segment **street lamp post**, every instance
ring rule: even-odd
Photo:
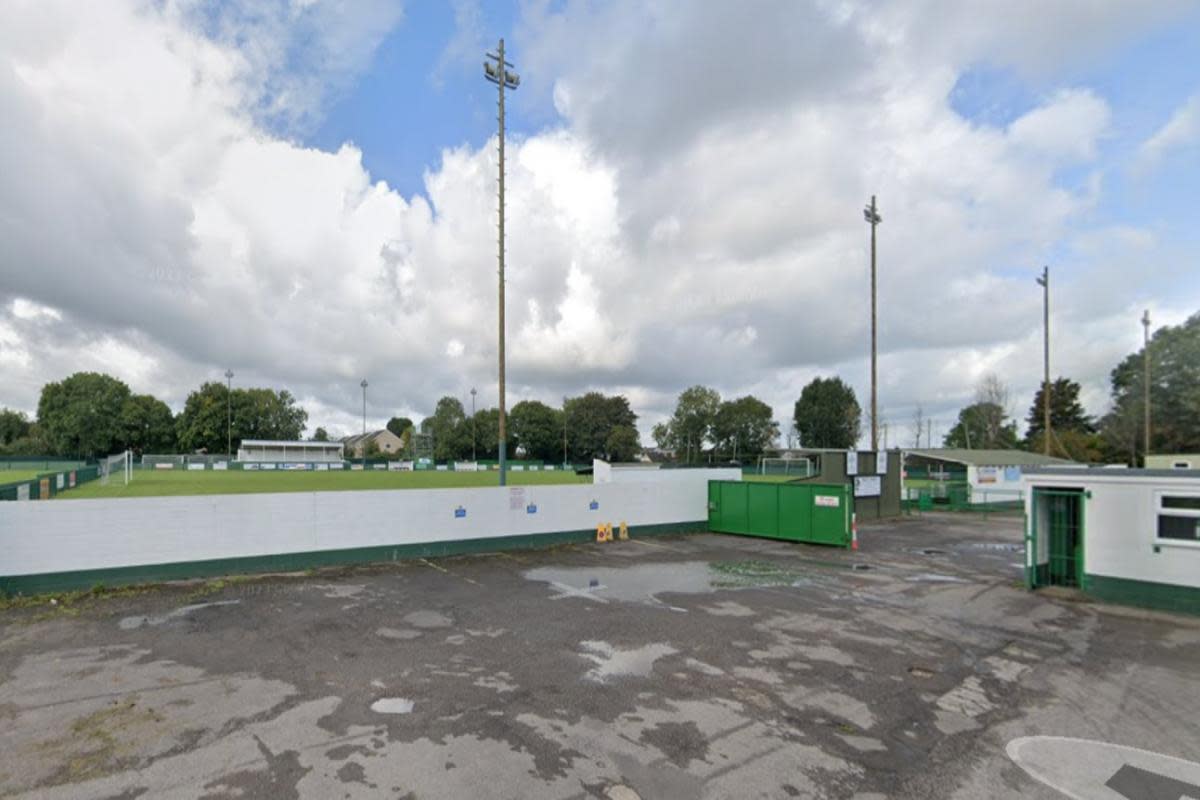
[[[498,327],[499,407],[498,426],[499,448],[499,482],[502,487],[506,484],[507,459],[506,434],[505,362],[505,170],[504,164],[505,148],[505,89],[516,89],[520,81],[519,76],[506,68],[514,65],[505,60],[504,40],[500,38],[497,53],[488,53],[484,64],[485,78],[498,87],[498,253]]]
[[[472,460],[477,462],[476,447],[476,396],[477,392],[474,387],[470,390],[472,409]]]
[[[1144,331],[1143,368],[1144,440],[1144,459],[1149,456],[1151,447],[1151,417],[1150,394],[1150,333],[1150,316],[1147,308],[1144,313],[1142,320]]]
[[[566,468],[568,461],[568,446],[567,429],[568,431],[567,408],[568,398],[564,395],[563,400],[563,467]]]
[[[362,391],[362,427],[363,439],[361,443],[362,461],[365,470],[366,462],[366,455],[367,443],[365,438],[366,432],[366,391],[368,387],[368,382],[364,378],[360,384]]]
[[[1044,455],[1049,456],[1050,452],[1051,426],[1050,399],[1050,371],[1049,360],[1050,356],[1049,303],[1049,277],[1048,266],[1044,266],[1042,275],[1036,279],[1038,284],[1043,287],[1044,345],[1044,372],[1043,395],[1043,423]]]
[[[870,268],[871,278],[871,450],[878,451],[877,397],[877,316],[876,297],[877,293],[876,268],[876,227],[883,220],[877,210],[876,197],[872,194],[870,204],[864,208],[864,220],[871,225],[871,264]]]
[[[227,369],[225,373],[227,380],[227,454],[232,457],[231,433],[232,425],[231,402],[231,382],[234,375],[231,369]]]

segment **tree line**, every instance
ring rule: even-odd
[[[0,409],[0,455],[51,455],[94,457],[130,449],[144,453],[225,452],[231,412],[233,449],[244,439],[298,440],[309,417],[287,390],[229,387],[209,381],[190,393],[180,414],[173,414],[167,404],[149,394],[134,394],[122,380],[101,373],[81,372],[43,386],[35,421],[12,409]],[[1050,392],[1050,454],[1079,461],[1140,463],[1144,455],[1144,348],[1125,356],[1110,373],[1110,408],[1099,419],[1088,416],[1080,400],[1080,384],[1062,375],[1036,391],[1026,416],[1027,430],[1022,438],[1011,415],[1008,389],[995,375],[981,379],[973,402],[962,409],[940,444],[957,448],[1045,450],[1043,397]],[[511,455],[551,462],[561,461],[565,448],[568,461],[631,460],[641,451],[635,414],[624,396],[591,392],[566,400],[561,409],[534,400],[517,403],[508,414],[507,447]],[[680,462],[735,459],[752,461],[779,448],[780,427],[769,405],[752,395],[724,400],[715,389],[694,385],[680,394],[671,418],[654,426],[652,436],[659,449]],[[1200,452],[1200,316],[1198,312],[1180,325],[1160,328],[1149,341],[1153,452]],[[418,425],[406,417],[393,417],[386,426],[405,442],[404,457],[426,452],[438,460],[493,459],[498,456],[498,410],[490,407],[468,415],[459,399],[445,395]],[[793,407],[792,429],[803,447],[848,449],[857,445],[864,415],[852,388],[838,377],[818,377],[804,387]],[[931,446],[922,410],[918,406],[912,426],[911,446]],[[312,440],[328,441],[325,428],[317,427]]]
[[[506,448],[509,456],[554,463],[587,462],[594,458],[616,461],[631,461],[641,450],[635,414],[624,396],[591,392],[566,400],[562,408],[555,408],[536,400],[520,401],[509,410],[506,417]],[[437,403],[433,414],[417,424],[407,417],[392,417],[386,427],[403,441],[403,448],[398,456],[409,458],[426,455],[440,461],[469,460],[496,460],[499,454],[499,413],[497,408],[478,409],[473,416],[466,412],[461,401],[453,396],[443,396]],[[378,451],[368,446],[366,456],[378,455]]]
[[[218,381],[206,382],[188,395],[182,410],[174,415],[166,403],[150,395],[134,394],[123,381],[103,373],[81,372],[43,386],[35,420],[13,409],[0,409],[0,455],[52,455],[93,458],[129,449],[139,453],[225,453],[230,445],[235,453],[243,439],[300,440],[309,416],[287,389],[231,388]],[[633,459],[641,449],[635,416],[625,396],[591,392],[566,400],[564,408],[557,409],[535,400],[518,402],[509,412],[506,438],[509,454],[558,463],[565,456],[572,461],[589,461],[594,457],[620,461]],[[393,416],[386,426],[406,443],[404,450],[392,457],[413,457],[419,441],[429,443],[429,455],[439,460],[492,459],[499,457],[498,409],[486,407],[469,416],[458,399],[448,396],[439,399],[433,414],[416,425],[407,417]],[[330,441],[324,427],[315,428],[311,441]],[[383,455],[368,447],[367,456]]]
[[[61,381],[46,384],[41,391],[35,420],[29,420],[22,412],[0,408],[0,455],[54,455],[87,458],[103,456],[129,449],[140,453],[225,452],[231,427],[235,451],[242,439],[299,439],[309,415],[287,390],[276,391],[268,388],[230,388],[219,382],[207,382],[188,395],[183,411],[174,415],[166,403],[148,394],[134,394],[122,380],[100,373],[78,372]]]

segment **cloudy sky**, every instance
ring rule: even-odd
[[[1051,265],[1053,371],[1082,381],[1089,411],[1105,411],[1108,369],[1140,344],[1142,309],[1159,325],[1177,323],[1200,308],[1196,187],[1200,185],[1200,6],[1190,0],[978,0],[819,0],[424,3],[383,0],[104,0],[0,0],[0,404],[34,412],[41,385],[79,370],[104,370],[180,409],[188,391],[232,368],[238,384],[289,388],[330,432],[359,427],[361,379],[369,379],[368,422],[428,414],[443,393],[496,403],[495,90],[482,78],[482,54],[502,34],[523,81],[509,103],[508,238],[509,398],[550,401],[589,389],[627,393],[646,431],[671,410],[677,392],[694,382],[765,398],[786,421],[801,387],[814,376],[839,374],[869,397],[869,231],[860,209],[873,193],[879,196],[880,407],[893,443],[910,443],[909,420],[920,403],[943,433],[982,375],[993,371],[1011,386],[1014,412],[1023,418],[1041,373],[1041,293],[1033,277]]]

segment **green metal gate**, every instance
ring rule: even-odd
[[[1028,582],[1033,589],[1042,586],[1059,586],[1084,588],[1085,494],[1082,490],[1068,489],[1045,489],[1033,488],[1032,503],[1029,523],[1030,535],[1029,547],[1033,557],[1030,561]]]
[[[847,484],[826,485],[805,483],[769,483],[768,482],[709,481],[709,529],[715,532],[738,534],[847,547],[851,544],[852,495]]]

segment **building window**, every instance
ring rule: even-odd
[[[1157,519],[1157,538],[1163,540],[1200,543],[1200,495],[1170,495],[1160,494],[1158,498]]]

